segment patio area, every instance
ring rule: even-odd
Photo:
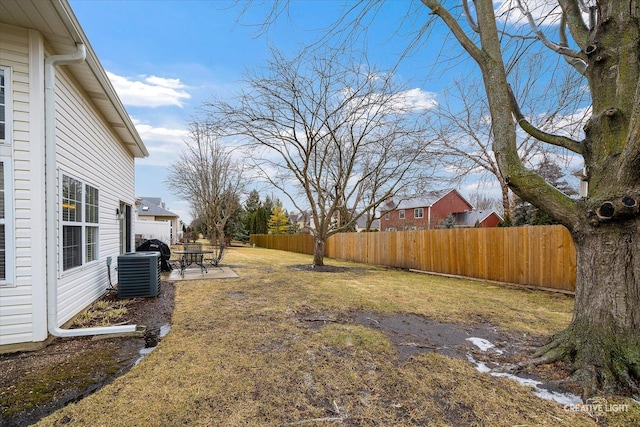
[[[183,277],[181,274],[179,269],[175,269],[170,272],[166,272],[162,273],[162,280],[177,282],[180,281],[197,280],[214,279],[237,278],[238,276],[231,268],[226,266],[218,267],[209,267],[206,273],[202,273],[200,267],[196,265],[185,269]]]

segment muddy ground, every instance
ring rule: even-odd
[[[140,357],[140,352],[146,346],[154,344],[154,339],[148,333],[146,337],[129,337],[93,339],[89,337],[67,338],[57,338],[45,348],[35,351],[0,355],[0,427],[27,426],[71,402],[78,400],[94,392],[120,375],[124,374]],[[119,324],[130,324],[143,325],[155,332],[160,326],[170,324],[174,303],[174,284],[169,282],[162,282],[156,298],[139,298],[128,300],[126,306],[127,312],[114,321]],[[106,300],[117,301],[117,292],[111,292],[104,296]],[[99,326],[95,324],[86,324],[83,326]]]

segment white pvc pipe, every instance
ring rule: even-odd
[[[64,337],[126,333],[136,332],[137,325],[128,325],[72,329],[63,329],[58,326],[57,285],[57,193],[56,181],[57,179],[55,105],[55,66],[81,62],[86,59],[86,48],[84,44],[78,43],[76,52],[68,55],[53,55],[45,59],[45,179],[46,237],[46,275],[47,297],[47,318],[48,332],[55,336]]]

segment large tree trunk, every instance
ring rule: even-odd
[[[583,386],[583,396],[591,396],[598,390],[619,394],[638,394],[640,390],[640,306],[640,288],[637,283],[640,276],[640,256],[635,256],[638,244],[640,220],[634,219],[623,223],[601,223],[597,228],[590,225],[572,233],[577,251],[577,282],[573,320],[568,328],[554,336],[552,342],[538,352],[541,361],[564,360],[570,362],[574,371],[573,379]]]

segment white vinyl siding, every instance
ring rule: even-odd
[[[131,206],[135,204],[134,181],[135,176],[133,155],[118,138],[110,124],[111,118],[99,113],[95,104],[110,101],[78,86],[79,79],[68,74],[72,66],[62,65],[56,68],[55,92],[56,96],[55,138],[57,162],[56,182],[58,198],[55,246],[58,254],[58,275],[49,279],[58,292],[58,326],[61,326],[102,295],[108,285],[106,257],[116,259],[120,249],[119,228],[116,211],[122,201]],[[47,56],[58,52],[49,51],[42,34],[35,29],[31,30],[0,24],[0,67],[4,72],[5,105],[4,114],[4,141],[0,141],[0,159],[3,163],[5,214],[5,239],[6,281],[0,285],[0,345],[44,341],[48,335],[46,301],[47,290],[45,237],[46,231],[44,173],[45,156],[44,107],[44,61]],[[63,267],[62,177],[63,173],[99,190],[97,207],[84,212],[84,234],[79,244],[87,262],[66,271]],[[111,267],[112,279],[115,267]]]
[[[44,193],[44,144],[43,140],[44,120],[43,88],[44,84],[42,49],[42,40],[38,32],[4,25],[0,25],[0,68],[4,70],[5,108],[4,112],[5,128],[5,140],[0,143],[0,159],[3,164],[4,186],[4,204],[6,279],[0,285],[0,345],[44,340],[47,336],[46,323],[46,296],[44,274]]]
[[[63,256],[64,248],[60,247],[58,290],[58,322],[64,323],[104,293],[108,285],[106,258],[111,257],[115,261],[120,252],[120,230],[116,211],[120,208],[120,201],[130,205],[135,205],[134,181],[135,176],[133,156],[119,141],[85,93],[77,89],[73,79],[69,78],[66,67],[58,67],[56,71],[56,134],[58,167],[61,172],[58,185],[61,195],[64,175],[81,182],[83,195],[78,201],[82,203],[80,223],[65,222],[65,218],[61,215],[59,242],[63,245],[65,225],[69,227],[81,227],[80,231],[70,229],[71,238],[79,238],[70,243],[79,246],[82,258],[82,265],[65,270]],[[112,274],[112,281],[118,276]],[[59,212],[64,213],[62,205]]]

